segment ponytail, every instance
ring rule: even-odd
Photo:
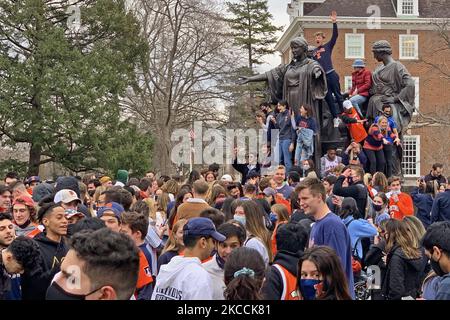
[[[263,300],[263,297],[260,291],[262,285],[262,281],[256,278],[252,277],[248,275],[240,275],[229,282],[224,292],[225,300]]]

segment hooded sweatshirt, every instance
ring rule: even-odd
[[[204,263],[203,262],[203,267],[208,271],[210,275],[212,280],[213,294],[213,300],[224,300],[224,292],[226,288],[224,281],[224,270],[219,265],[217,261],[217,252],[213,257],[213,258]]]
[[[23,300],[45,300],[46,292],[55,274],[59,272],[62,261],[68,250],[66,245],[62,239],[59,243],[47,238],[46,233],[42,232],[35,236],[34,239],[36,241],[40,248],[42,260],[42,271],[40,274],[36,274],[32,276],[25,274],[21,277],[22,293]]]
[[[425,275],[425,271],[428,261],[427,257],[423,253],[420,258],[413,259],[407,258],[401,247],[396,246],[388,253],[387,260],[387,267],[385,276],[382,285],[382,293],[385,299],[390,300],[400,300],[404,297],[410,296],[415,299],[417,298]]]
[[[161,266],[156,282],[156,285],[152,296],[152,300],[212,300],[213,294],[212,280],[208,272],[203,267],[199,258],[193,257],[175,256],[168,264]]]
[[[298,263],[301,253],[301,252],[296,253],[292,253],[287,251],[281,250],[276,255],[273,263],[266,274],[265,282],[262,288],[262,292],[265,300],[283,300],[283,294],[284,288],[282,275],[280,273],[279,269],[274,266],[276,263],[284,268],[291,274],[296,277],[298,268]]]

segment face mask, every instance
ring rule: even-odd
[[[444,272],[440,266],[439,262],[434,260],[431,257],[430,261],[431,267],[436,274],[440,277],[444,276],[446,273]]]
[[[269,217],[271,222],[273,223],[271,224],[275,224],[278,219],[276,214],[272,212],[271,212]]]
[[[310,166],[308,165],[303,165],[302,167],[304,171],[305,169],[305,171],[310,169]]]
[[[305,300],[315,300],[317,295],[317,291],[318,285],[322,282],[321,280],[311,279],[301,279],[300,282],[300,286],[302,295]]]
[[[375,204],[373,203],[372,205],[374,210],[377,211],[377,212],[382,210],[383,206],[381,205]]]
[[[74,294],[66,292],[60,285],[55,282],[53,282],[49,287],[47,290],[46,295],[46,300],[85,300],[87,296],[99,290],[100,288],[97,289],[85,295]]]
[[[214,256],[216,256],[216,261],[218,265],[222,270],[224,269],[225,261],[221,256],[220,258],[220,256],[218,253]]]
[[[384,113],[384,116],[388,118],[392,115],[388,112],[389,113]]]
[[[396,191],[391,191],[391,194],[395,195],[394,194],[398,195],[402,192],[399,190],[394,190]]]
[[[242,224],[243,224],[244,228],[246,224],[246,217],[244,216],[238,215],[234,215],[234,219]]]
[[[354,181],[353,180],[353,176],[352,178],[351,176],[347,178],[347,180],[350,186],[351,185],[352,185]]]
[[[95,190],[89,190],[88,193],[90,197],[93,197],[95,193]]]

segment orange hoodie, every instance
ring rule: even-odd
[[[403,193],[403,192],[398,195],[398,202],[394,202],[393,196],[390,197],[389,202],[389,211],[391,215],[391,218],[398,219],[396,220],[401,220],[406,216],[410,216],[414,215],[414,212],[413,201],[410,195]]]

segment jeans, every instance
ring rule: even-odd
[[[326,75],[328,88],[328,91],[326,95],[325,99],[330,109],[330,111],[334,118],[338,117],[338,115],[343,108],[343,98],[341,92],[339,80],[339,75],[334,71],[332,71],[332,72]],[[341,110],[336,109],[335,101],[333,97],[333,93],[336,100],[337,102],[340,109]]]
[[[368,99],[367,97],[359,95],[355,95],[349,99],[352,103],[352,104],[356,109],[359,113],[361,115],[365,117],[365,113],[366,112],[362,113],[361,107]]]
[[[387,178],[391,177],[392,176],[393,166],[393,158],[394,146],[390,144],[386,145],[384,145],[383,152],[384,150],[384,155],[386,163],[386,168],[385,173]]]
[[[364,151],[369,161],[369,171],[372,175],[376,172],[384,172],[385,164],[386,164],[384,156],[384,152],[383,149],[376,151],[372,150],[364,149]]]
[[[310,129],[306,128],[302,128],[298,134],[297,139],[297,145],[295,151],[295,159],[298,165],[301,161],[309,159],[313,154],[314,150],[314,132]]]
[[[292,142],[290,141],[292,140],[280,140],[279,143],[279,147],[280,163],[284,165],[286,168],[286,174],[288,174],[292,165],[291,152],[289,152],[289,147]]]

